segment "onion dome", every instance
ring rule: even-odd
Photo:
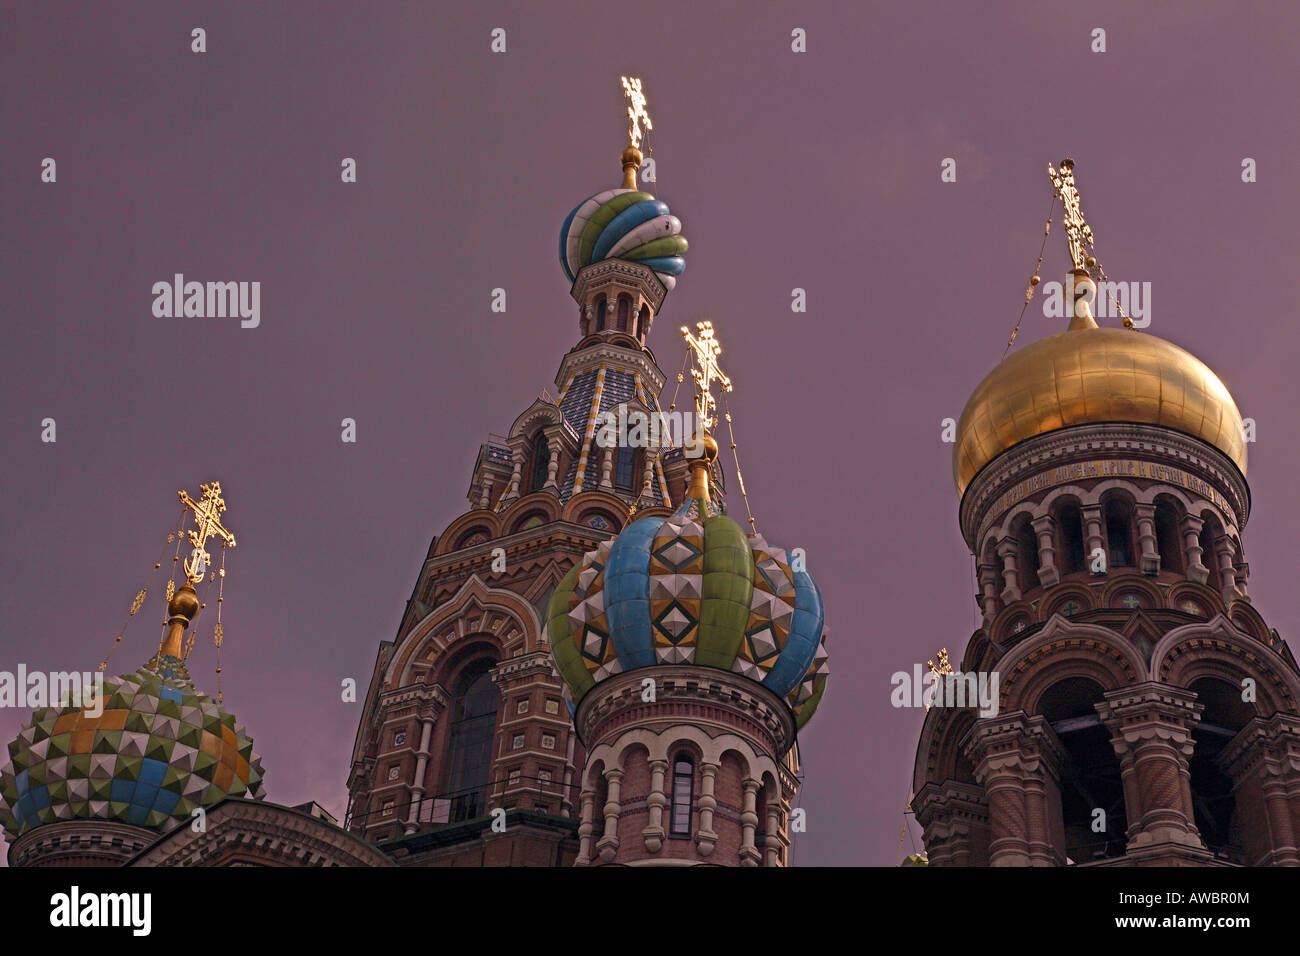
[[[1245,475],[1247,458],[1242,418],[1231,395],[1220,379],[1196,357],[1160,337],[1123,328],[1099,328],[1091,318],[1073,321],[1069,330],[1037,341],[1004,360],[976,388],[959,419],[954,455],[954,479],[961,494],[978,472],[993,459],[1021,441],[1062,428],[1091,423],[1139,423],[1166,427],[1205,441],[1225,454]]]
[[[103,697],[80,706],[46,707],[34,712],[8,748],[10,760],[0,771],[0,822],[11,840],[41,825],[70,820],[113,820],[163,832],[188,819],[195,808],[207,808],[230,796],[264,797],[262,762],[243,726],[214,700],[195,689],[181,659],[165,650],[135,672],[104,682]],[[198,608],[193,589],[185,584],[171,599],[168,609],[173,621],[188,620]]]
[[[574,208],[565,219],[559,234],[559,258],[567,277],[572,283],[581,267],[613,257],[636,262],[652,269],[670,292],[685,268],[684,254],[689,246],[681,234],[682,222],[671,214],[668,205],[647,192],[625,186],[595,194]],[[627,153],[635,153],[635,168],[640,162],[640,151],[629,149],[624,155],[625,167],[631,163]]]
[[[800,728],[810,719],[824,693],[829,670],[821,593],[810,576],[782,550],[771,546],[758,533],[747,534],[708,497],[707,463],[716,453],[716,444],[709,438],[705,458],[697,459],[687,497],[673,515],[641,518],[582,559],[557,587],[549,607],[549,638],[555,663],[576,702],[604,678],[637,668],[691,665],[721,668],[750,678],[787,700]]]

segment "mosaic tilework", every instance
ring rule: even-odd
[[[43,824],[72,819],[110,819],[162,831],[189,817],[195,807],[208,807],[228,796],[264,797],[262,762],[242,724],[193,686],[181,661],[165,656],[118,680],[106,680],[102,713],[95,717],[78,707],[48,707],[33,713],[9,748],[10,763],[0,770],[0,822],[11,839]]]

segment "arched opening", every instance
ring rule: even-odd
[[[1222,532],[1220,524],[1215,517],[1207,512],[1203,512],[1202,517],[1203,522],[1198,537],[1201,553],[1201,562],[1209,571],[1207,582],[1208,586],[1218,592],[1221,588],[1221,580],[1215,542]]]
[[[688,838],[691,834],[694,772],[694,760],[689,753],[682,752],[675,757],[672,764],[672,775],[669,831],[671,836]]]
[[[1194,681],[1189,688],[1197,694],[1197,701],[1204,706],[1201,718],[1192,731],[1194,750],[1189,762],[1190,785],[1195,823],[1208,849],[1221,858],[1234,862],[1242,862],[1244,815],[1240,814],[1233,780],[1219,765],[1219,758],[1227,744],[1255,715],[1253,709],[1241,699],[1241,688],[1222,680],[1207,677]],[[1258,816],[1260,825],[1266,827],[1262,811]]]
[[[631,297],[625,293],[618,296],[617,305],[617,329],[624,332],[628,331],[629,327],[631,306]]]
[[[606,295],[602,295],[597,298],[596,303],[595,331],[599,332],[605,330],[606,317],[608,305],[608,301]]]
[[[592,841],[597,841],[604,836],[606,827],[605,806],[608,800],[608,782],[605,776],[603,765],[599,765],[594,771],[594,778],[592,813]]]
[[[634,484],[634,477],[635,449],[620,445],[615,448],[615,476],[614,483],[617,488],[626,491],[632,491]]]
[[[1081,509],[1077,502],[1065,501],[1057,506],[1055,516],[1059,541],[1060,569],[1062,575],[1083,571],[1085,567],[1085,559],[1083,525]]]
[[[1106,500],[1103,508],[1109,567],[1130,567],[1134,565],[1133,530],[1133,509],[1127,500],[1118,496],[1112,496]]]
[[[648,328],[650,312],[647,305],[642,305],[637,316],[636,327],[634,333],[640,340],[644,340],[644,338],[648,332]]]
[[[1050,724],[1067,752],[1061,769],[1059,798],[1051,830],[1058,849],[1071,863],[1080,864],[1125,855],[1128,821],[1122,786],[1120,765],[1107,730],[1095,706],[1103,700],[1104,687],[1089,678],[1071,677],[1054,684],[1039,701],[1038,711]]]
[[[1019,582],[1022,591],[1028,591],[1038,587],[1040,583],[1038,573],[1040,566],[1036,535],[1028,515],[1020,515],[1013,524],[1012,531],[1017,547]]]
[[[754,835],[754,846],[761,851],[766,845],[767,813],[767,795],[765,786],[760,786],[756,794],[755,811],[757,818]]]
[[[1183,573],[1184,569],[1182,540],[1179,528],[1181,515],[1179,509],[1171,499],[1163,497],[1157,500],[1155,510],[1155,524],[1157,547],[1161,562],[1161,570]]]
[[[533,465],[530,491],[538,491],[544,487],[548,479],[549,473],[550,451],[549,441],[543,431],[539,431],[534,439],[532,457],[533,455]]]
[[[499,705],[499,690],[489,674],[494,661],[486,657],[475,660],[462,670],[455,681],[450,739],[448,745],[444,794],[450,801],[450,822],[458,822],[483,816],[486,812],[486,803],[491,774],[492,748]]]

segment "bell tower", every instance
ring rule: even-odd
[[[932,865],[1300,865],[1300,671],[1291,650],[1253,606],[1242,535],[1251,511],[1242,418],[1227,388],[1205,364],[1170,342],[1133,328],[1099,328],[1090,307],[1108,281],[1093,253],[1093,232],[1083,216],[1071,160],[1049,170],[1063,212],[1071,264],[1064,287],[1072,314],[1068,329],[1035,342],[1004,359],[976,388],[960,418],[953,462],[963,536],[976,562],[982,623],[966,645],[961,672],[998,676],[998,714],[935,706],[926,717],[915,763],[913,803]]]

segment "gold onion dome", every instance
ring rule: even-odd
[[[958,424],[953,464],[958,493],[962,494],[978,472],[1001,453],[1028,439],[1066,427],[1097,423],[1135,423],[1162,426],[1196,437],[1223,452],[1245,476],[1247,459],[1242,418],[1229,390],[1211,369],[1190,353],[1159,337],[1123,328],[1100,328],[1090,319],[1072,322],[1070,330],[1037,341],[1002,361],[977,387],[964,408]]]

